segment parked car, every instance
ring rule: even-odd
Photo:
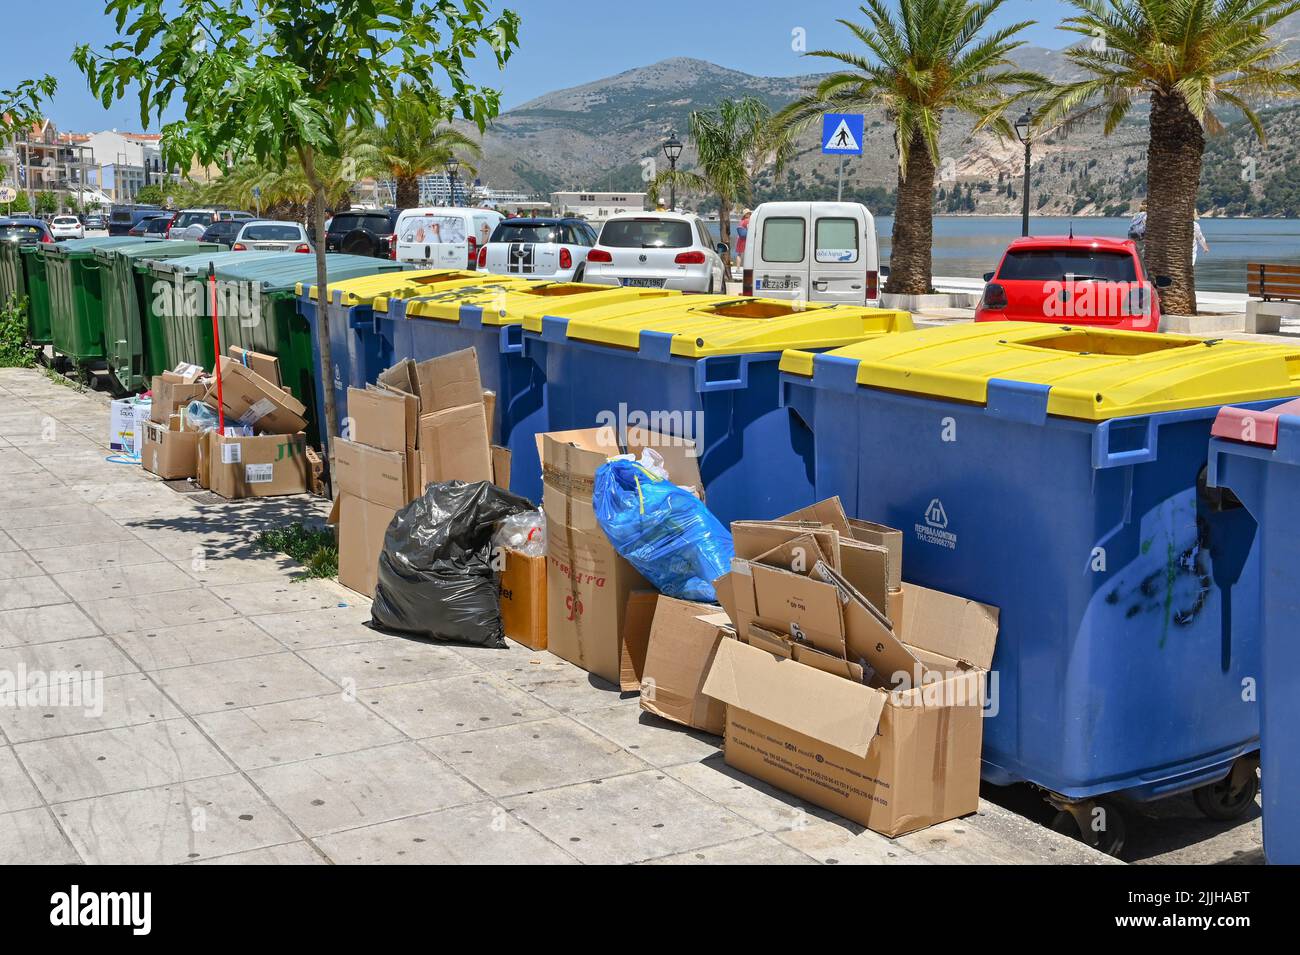
[[[496,226],[487,244],[482,245],[478,251],[477,266],[480,271],[559,281],[582,281],[587,255],[598,239],[595,230],[584,220],[572,218],[518,218],[504,220]]]
[[[595,246],[588,252],[583,280],[592,283],[638,287],[663,288],[695,292],[725,292],[724,270],[721,254],[726,248],[725,244],[713,242],[703,221],[697,216],[687,213],[659,212],[617,216],[604,223]]]
[[[881,273],[874,217],[866,206],[855,202],[769,202],[761,203],[751,214],[742,262],[743,292],[748,295],[863,305],[878,303]]]
[[[472,269],[476,267],[478,247],[488,242],[494,229],[505,218],[495,210],[452,207],[432,207],[401,210],[399,214],[392,242],[392,258],[398,261],[415,263],[431,267],[455,269]]]
[[[326,223],[326,251],[384,258],[390,258],[392,253],[392,239],[400,213],[398,210],[354,210],[337,213]]]
[[[164,210],[159,206],[146,204],[115,204],[111,207],[108,223],[108,231],[111,236],[129,235],[130,231],[142,218],[162,214]]]
[[[305,227],[299,223],[286,221],[253,219],[243,222],[231,245],[231,251],[282,252],[311,253],[312,249]]]
[[[50,230],[55,240],[84,238],[84,227],[77,215],[67,214],[55,216],[50,223]]]
[[[250,213],[238,210],[210,209],[185,209],[177,213],[167,237],[176,240],[198,240],[209,225],[219,221],[248,221],[256,218]]]
[[[85,217],[84,221],[84,225],[87,230],[101,230],[105,229],[107,224],[103,216],[98,214],[90,214]]]
[[[976,322],[1009,320],[1078,325],[1092,325],[1143,331],[1158,331],[1160,316],[1158,289],[1169,285],[1168,277],[1159,277],[1152,287],[1133,240],[1084,236],[1019,238],[1010,243],[996,271],[984,274],[985,288],[975,315]]]
[[[224,220],[213,223],[206,228],[199,239],[203,242],[219,244],[227,249],[231,247],[238,232],[244,227],[245,220]]]
[[[23,244],[52,243],[54,239],[47,224],[41,218],[25,216],[11,216],[9,217],[0,217],[0,241]]]
[[[140,219],[127,233],[130,236],[144,238],[165,238],[168,232],[173,215],[165,212],[151,214]]]

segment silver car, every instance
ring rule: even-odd
[[[656,212],[620,215],[605,222],[596,244],[588,253],[583,277],[585,282],[633,287],[662,288],[693,292],[725,292],[723,261],[720,254],[726,246],[713,242],[702,220],[697,216],[685,213]]]
[[[245,223],[233,239],[231,246],[231,251],[297,252],[308,253],[313,251],[306,229],[300,223],[285,221],[255,219]]]

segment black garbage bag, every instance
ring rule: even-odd
[[[535,505],[488,482],[454,481],[428,485],[423,495],[398,512],[386,532],[378,566],[378,578],[372,606],[372,624],[378,628],[428,638],[502,648],[506,647],[498,600],[498,586],[491,558],[491,537],[499,521],[518,512],[533,510]]]

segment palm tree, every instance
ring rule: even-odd
[[[420,95],[408,85],[403,87],[383,126],[375,130],[373,141],[380,164],[396,182],[396,206],[402,209],[418,206],[419,194],[418,178],[423,174],[443,167],[448,160],[459,155],[481,156],[481,146],[455,128],[437,122],[424,107],[414,101]],[[473,165],[460,159],[472,175],[475,171]]]
[[[1162,308],[1172,313],[1195,314],[1196,302],[1192,255],[1194,215],[1206,133],[1215,134],[1223,128],[1213,109],[1224,105],[1244,113],[1262,143],[1265,129],[1247,99],[1300,91],[1300,72],[1295,61],[1283,62],[1283,44],[1269,38],[1273,26],[1300,9],[1300,0],[1069,0],[1080,12],[1064,21],[1064,28],[1092,39],[1067,51],[1068,58],[1088,73],[1084,79],[1058,86],[1048,94],[1038,118],[1040,127],[1061,123],[1070,129],[1092,114],[1104,114],[1104,133],[1112,132],[1130,111],[1137,97],[1150,99],[1147,183],[1148,213],[1144,256],[1148,272],[1172,280],[1161,294]]]
[[[695,150],[697,171],[680,169],[663,171],[654,177],[648,187],[651,200],[657,201],[662,189],[670,183],[683,190],[711,195],[718,198],[721,240],[729,249],[724,257],[726,268],[730,271],[731,212],[740,202],[752,202],[754,177],[770,164],[778,173],[793,152],[792,138],[785,128],[777,125],[768,106],[756,98],[746,97],[739,100],[722,100],[714,110],[691,111],[688,121],[689,138]]]
[[[834,60],[849,68],[826,77],[814,90],[783,109],[780,120],[793,126],[808,124],[825,112],[856,112],[880,108],[893,126],[898,160],[897,198],[890,264],[891,272],[884,291],[902,294],[923,294],[930,291],[934,178],[939,158],[939,139],[945,111],[953,110],[976,119],[976,129],[988,128],[1005,138],[1014,134],[1005,115],[1011,105],[1045,81],[1038,74],[1017,69],[1007,55],[1024,42],[1011,39],[1034,21],[1019,22],[985,33],[985,26],[1004,0],[899,0],[897,17],[879,0],[869,0],[860,9],[868,21],[865,25],[839,19],[868,52],[809,51],[808,55]]]

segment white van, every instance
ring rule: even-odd
[[[431,207],[401,210],[394,231],[392,259],[430,267],[457,269],[475,269],[478,248],[487,243],[495,227],[504,217],[494,210],[453,207]]]
[[[867,207],[857,202],[780,202],[762,202],[751,214],[742,262],[744,294],[764,297],[852,304],[878,304],[881,271],[874,219]]]

